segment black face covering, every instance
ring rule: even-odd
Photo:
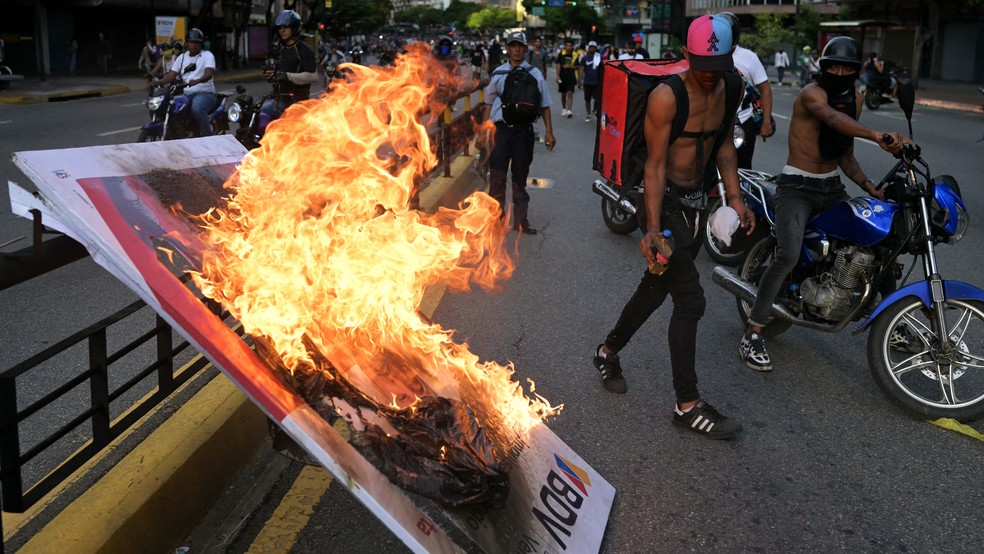
[[[846,75],[838,75],[828,72],[823,72],[817,79],[819,86],[825,90],[829,96],[841,96],[846,94],[853,86],[855,81],[858,77],[858,73],[853,73]]]

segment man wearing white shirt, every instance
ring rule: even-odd
[[[736,120],[745,132],[745,139],[742,145],[737,151],[738,168],[751,169],[752,160],[757,135],[767,138],[772,136],[775,132],[772,115],[772,91],[766,71],[758,57],[754,52],[738,45],[733,52],[734,66],[745,80],[745,96],[740,105]]]
[[[636,42],[632,41],[626,46],[626,51],[619,55],[618,60],[638,59],[645,59],[645,57],[642,53],[637,50],[637,46]]]
[[[216,103],[215,87],[212,79],[215,69],[215,59],[212,53],[203,49],[204,34],[199,29],[193,28],[189,32],[186,42],[187,50],[175,58],[169,71],[157,84],[166,85],[178,79],[182,80],[187,86],[182,93],[189,99],[192,115],[199,127],[200,136],[211,136],[211,128],[208,118],[209,111]],[[152,87],[153,83],[147,86]]]
[[[783,48],[780,47],[776,53],[774,59],[774,64],[776,68],[778,85],[783,87],[784,83],[784,74],[786,69],[790,64],[788,56]]]

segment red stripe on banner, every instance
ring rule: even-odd
[[[206,351],[207,356],[242,389],[266,410],[270,416],[280,421],[305,402],[279,381],[249,347],[236,335],[160,262],[150,241],[154,230],[146,227],[160,224],[156,217],[153,201],[148,201],[146,187],[138,177],[123,178],[125,194],[134,194],[139,202],[128,198],[114,198],[107,188],[107,181],[115,178],[80,178],[78,182],[155,297],[160,306],[189,337]]]

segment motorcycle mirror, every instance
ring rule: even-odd
[[[897,95],[899,100],[899,104],[906,116],[907,120],[911,121],[915,100],[915,89],[911,79],[902,79],[898,84],[898,90]]]
[[[900,106],[906,116],[909,130],[909,136],[911,140],[913,135],[912,130],[912,116],[915,100],[915,89],[914,85],[910,79],[901,79],[898,83],[897,95]]]

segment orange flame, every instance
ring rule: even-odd
[[[483,192],[471,195],[458,210],[441,209],[431,216],[409,208],[417,177],[428,173],[437,163],[427,136],[427,126],[444,106],[433,98],[459,86],[456,77],[434,61],[427,47],[413,47],[391,69],[348,65],[352,75],[321,98],[296,104],[269,126],[260,147],[248,154],[226,186],[234,190],[226,208],[212,212],[205,220],[206,238],[216,249],[206,256],[197,284],[206,295],[222,302],[251,334],[267,336],[290,370],[311,361],[302,339],[306,338],[320,350],[346,378],[382,405],[407,407],[429,393],[484,404],[513,433],[525,433],[557,410],[540,397],[527,398],[519,384],[512,380],[513,368],[483,361],[452,339],[452,332],[422,319],[417,310],[427,286],[443,282],[453,289],[468,290],[473,284],[491,290],[510,277],[515,265],[504,247],[505,233],[498,204]]]

